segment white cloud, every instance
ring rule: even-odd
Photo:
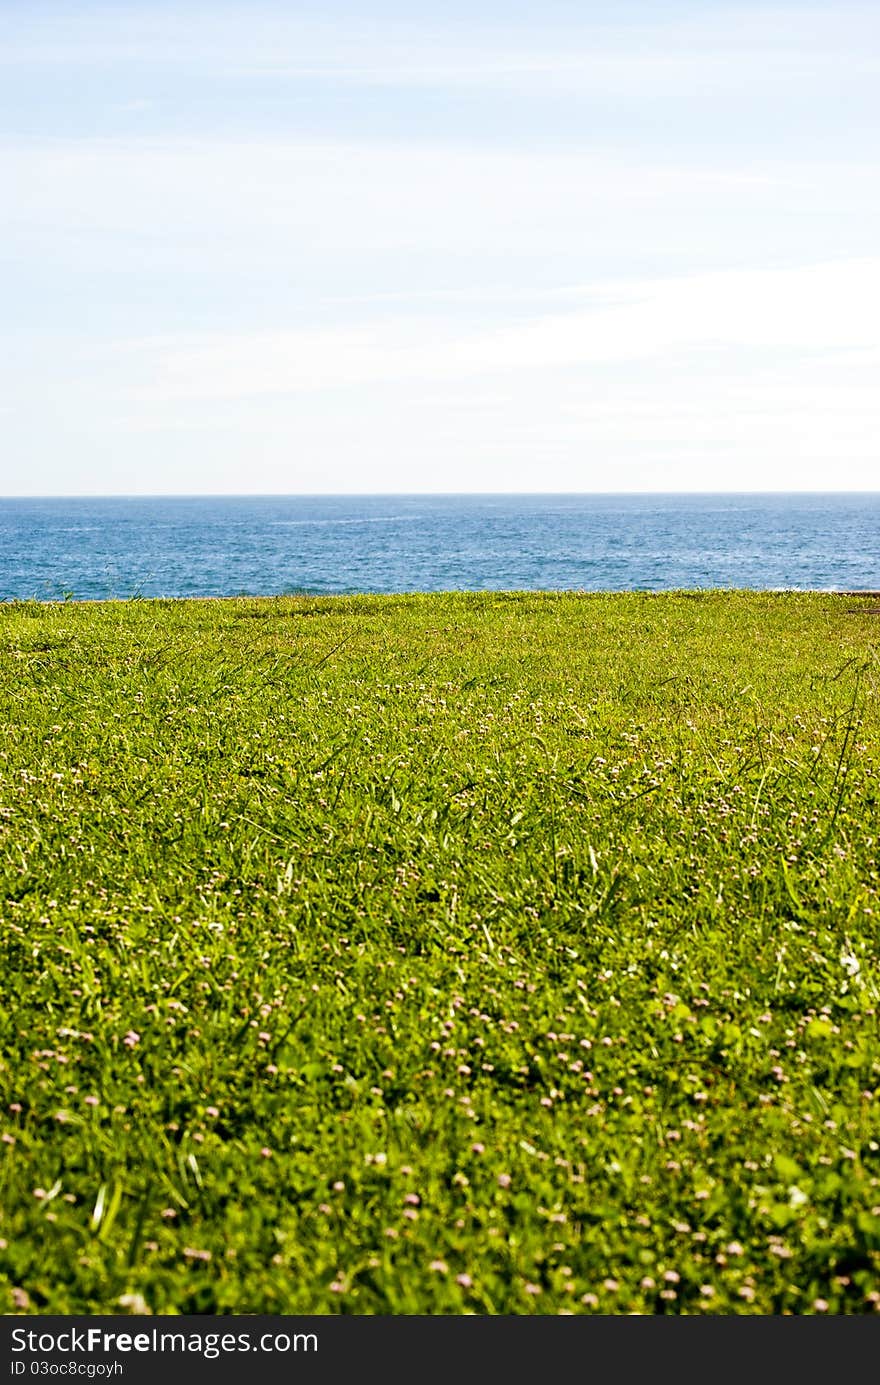
[[[388,319],[317,332],[204,334],[121,341],[65,359],[51,351],[37,390],[28,365],[4,428],[19,469],[3,484],[7,492],[64,491],[52,458],[73,451],[84,490],[149,492],[722,489],[875,489],[880,410],[876,381],[880,358],[880,258],[771,272],[744,271],[590,286],[570,310],[483,332],[460,333],[444,316]],[[6,375],[16,385],[14,361]]]
[[[214,400],[343,388],[379,381],[444,380],[516,372],[533,372],[648,359],[701,349],[746,348],[755,351],[822,352],[880,347],[880,258],[772,271],[728,271],[663,280],[597,285],[588,290],[591,307],[537,318],[514,325],[459,335],[444,318],[407,318],[338,329],[236,334],[218,333],[114,345],[111,355],[125,354],[133,397],[155,401],[182,399]]]
[[[265,236],[276,232],[315,237],[334,247],[390,248],[434,244],[444,249],[493,242],[500,249],[549,235],[548,247],[582,232],[588,217],[634,215],[655,207],[707,197],[737,198],[797,182],[797,171],[774,167],[677,166],[674,162],[634,161],[598,147],[512,150],[449,142],[414,148],[404,141],[177,139],[36,139],[0,142],[0,171],[9,194],[3,219],[6,226],[172,239],[198,231],[221,241],[242,230]]]
[[[101,334],[105,318],[143,317],[147,282],[154,321],[186,317],[188,299],[211,302],[213,318],[243,331],[263,319],[267,326],[292,327],[347,317],[346,300],[373,298],[376,313],[396,297],[409,312],[422,309],[429,294],[442,290],[449,316],[486,315],[493,293],[497,306],[487,320],[518,315],[525,299],[551,307],[559,286],[580,278],[618,277],[648,263],[672,269],[787,262],[872,253],[880,220],[880,194],[874,169],[867,165],[776,162],[690,167],[617,157],[599,150],[561,149],[551,152],[445,145],[424,148],[367,141],[36,140],[0,143],[0,178],[7,197],[0,218],[0,245],[18,280],[28,273],[37,287],[54,274],[53,316],[60,330]],[[244,283],[263,280],[262,299],[248,299]]]

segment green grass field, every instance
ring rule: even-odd
[[[682,1313],[871,1312],[880,1303],[880,988],[878,636],[867,602],[839,596],[711,593],[658,595],[515,594],[0,606],[0,878],[5,999],[0,1020],[0,1310],[21,1312]]]

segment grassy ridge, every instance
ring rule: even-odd
[[[878,626],[854,598],[720,593],[664,596],[506,594],[0,606],[0,865],[2,969],[11,993],[0,1018],[0,1309],[25,1311],[288,1312],[861,1312],[875,1309],[880,1259],[880,994]]]

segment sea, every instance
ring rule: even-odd
[[[880,590],[880,493],[772,494],[490,494],[64,498],[0,499],[0,600],[65,600],[471,590],[656,591],[674,589]]]

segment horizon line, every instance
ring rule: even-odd
[[[11,501],[72,500],[156,500],[293,499],[356,499],[389,498],[426,499],[438,498],[535,497],[707,496],[880,496],[880,487],[869,489],[766,488],[758,489],[663,489],[539,490],[409,491],[401,490],[353,491],[156,492],[96,492],[9,494],[0,496],[0,503]]]

